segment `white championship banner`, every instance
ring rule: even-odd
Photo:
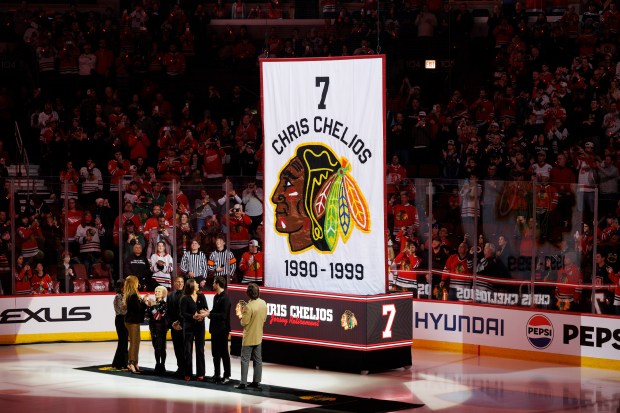
[[[364,295],[382,294],[387,292],[385,240],[385,120],[385,61],[383,56],[313,59],[261,59],[261,79],[265,164],[264,183],[266,196],[265,209],[265,285],[270,287]]]

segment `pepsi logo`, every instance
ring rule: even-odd
[[[531,345],[537,349],[544,349],[548,347],[553,340],[554,332],[553,326],[550,320],[545,316],[540,314],[536,314],[529,319],[526,326],[526,335]]]

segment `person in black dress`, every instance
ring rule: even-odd
[[[180,306],[180,301],[183,296],[183,291],[185,283],[183,276],[176,276],[173,285],[174,290],[169,293],[166,301],[168,309],[167,313],[168,327],[170,329],[175,355],[177,362],[177,369],[174,375],[177,376],[183,376],[185,368],[184,355],[184,341],[182,325],[179,308]]]
[[[213,287],[216,292],[214,298],[213,309],[207,313],[210,320],[209,331],[211,335],[211,340],[212,354],[214,366],[214,374],[211,380],[215,383],[227,384],[230,382],[231,370],[231,364],[228,349],[228,336],[231,330],[230,323],[230,319],[231,301],[225,290],[226,286],[226,280],[221,276],[214,278]],[[224,373],[223,378],[220,374],[220,359],[224,367]]]
[[[205,334],[205,326],[204,319],[206,316],[208,309],[207,301],[204,295],[198,293],[199,286],[194,279],[189,279],[185,285],[184,294],[180,302],[180,314],[183,326],[185,369],[184,376],[185,381],[190,381],[192,374],[192,364],[193,359],[192,355],[193,345],[195,342],[196,358],[196,381],[205,381],[205,358],[204,354]]]
[[[167,313],[168,312],[166,298],[168,293],[166,288],[162,286],[157,286],[154,292],[155,296],[154,300],[147,300],[146,303],[148,307],[146,314],[149,321],[149,326],[156,363],[155,370],[156,375],[163,375],[166,371],[165,367],[166,355],[166,336],[168,328]]]

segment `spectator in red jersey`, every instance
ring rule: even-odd
[[[185,55],[178,51],[177,43],[171,43],[169,47],[169,52],[163,55],[163,62],[164,70],[168,78],[168,79],[175,78],[181,76],[185,73],[186,65]]]
[[[480,90],[479,94],[479,98],[472,103],[469,109],[473,118],[476,123],[478,127],[487,125],[491,123],[495,115],[494,110],[494,105],[492,101],[488,99],[486,90]]]
[[[175,101],[174,97],[180,92],[180,81],[186,70],[186,58],[184,54],[178,50],[177,42],[172,42],[169,47],[169,52],[164,55],[162,60],[164,71],[166,78],[166,85],[174,102]]]
[[[108,162],[108,172],[110,176],[110,190],[111,194],[110,199],[111,203],[114,203],[115,197],[115,193],[120,190],[120,186],[122,182],[123,176],[128,175],[130,168],[130,161],[123,159],[123,155],[121,149],[117,148],[114,152],[114,158]]]
[[[581,297],[582,288],[579,285],[583,282],[581,272],[575,261],[577,257],[573,251],[564,255],[564,266],[558,272],[558,285],[556,288],[557,308],[561,311],[573,311],[577,310]],[[562,284],[568,284],[567,286],[563,286]]]
[[[259,244],[258,240],[253,239],[248,242],[248,251],[244,252],[239,263],[239,269],[241,273],[240,282],[243,284],[255,283],[259,285],[263,285],[264,269],[264,253],[259,250]]]
[[[257,131],[255,126],[251,122],[251,116],[248,114],[244,114],[241,119],[241,121],[236,130],[235,135],[235,139],[238,141],[242,141],[246,143],[250,141],[254,142],[257,138]]]
[[[18,254],[16,260],[13,272],[15,277],[15,294],[20,295],[28,294],[32,294],[32,286],[31,282],[32,272],[30,265],[26,261],[22,254]]]
[[[194,126],[189,126],[185,128],[185,133],[178,143],[178,149],[181,151],[185,151],[186,149],[190,149],[194,151],[198,149],[198,141],[194,137],[192,130]]]
[[[142,230],[142,224],[138,215],[134,214],[133,207],[133,203],[129,201],[125,201],[123,205],[123,213],[118,217],[114,220],[113,237],[114,245],[118,248],[120,240],[119,236],[120,230],[120,226],[123,225],[123,227],[128,220],[134,221],[135,229],[136,227],[138,232]]]
[[[394,201],[392,198],[388,206],[388,214],[393,214],[394,218],[394,227],[393,234],[396,235],[404,228],[413,225],[417,232],[419,225],[419,220],[417,208],[409,203],[409,193],[406,191],[400,191],[400,202],[394,205]]]
[[[34,294],[54,294],[54,285],[51,276],[45,272],[42,262],[38,262],[35,266],[32,276],[30,280],[32,286],[32,290]]]
[[[248,37],[244,37],[233,47],[233,61],[241,68],[248,68],[252,67],[255,63],[257,54],[256,48],[253,44]]]
[[[388,195],[395,193],[398,185],[402,180],[406,178],[407,174],[406,168],[402,164],[401,166],[400,161],[398,155],[394,154],[391,159],[391,162],[387,166],[386,180],[387,184],[387,191]]]
[[[69,160],[66,164],[66,168],[60,172],[60,181],[61,185],[60,198],[65,200],[65,196],[70,199],[71,198],[77,199],[78,195],[78,189],[79,175],[77,171],[73,168],[73,162]]]
[[[203,119],[196,126],[196,132],[201,142],[205,141],[212,138],[218,131],[218,126],[216,122],[212,119],[211,114],[211,110],[206,109],[203,114]],[[214,86],[209,86],[210,90]]]
[[[96,60],[95,71],[96,74],[99,78],[99,83],[101,84],[103,80],[110,77],[114,61],[114,55],[112,51],[107,46],[106,40],[102,39],[99,42],[99,49],[95,53]]]
[[[407,241],[403,250],[395,257],[394,262],[398,269],[394,283],[402,290],[407,291],[417,291],[417,277],[418,273],[414,270],[422,265],[422,258],[417,255],[418,246],[415,242]]]
[[[404,228],[394,237],[395,245],[393,245],[395,248],[395,252],[404,251],[407,242],[415,242],[418,246],[420,243],[420,239],[416,233],[416,229],[413,224]]]
[[[76,231],[82,220],[83,212],[77,209],[77,199],[69,199],[67,202],[67,211],[63,207],[62,218],[63,226],[65,222],[68,226],[67,237],[69,241],[69,249],[73,256],[77,255],[79,250],[78,244],[76,243],[75,238]]]
[[[604,244],[608,243],[611,239],[613,235],[620,235],[620,225],[618,221],[618,218],[614,216],[609,216],[611,217],[607,217],[606,222],[607,225],[599,235],[600,241]]]
[[[247,249],[250,238],[250,234],[249,231],[252,224],[251,218],[244,212],[242,204],[237,203],[230,209],[229,214],[223,216],[221,224],[229,229],[230,237],[230,250],[234,255],[238,262],[242,255]]]
[[[514,30],[512,26],[508,23],[508,18],[505,17],[501,19],[500,24],[496,26],[493,30],[492,34],[495,39],[495,47],[498,48],[505,47],[510,44],[514,35]]]
[[[445,264],[444,271],[441,279],[446,282],[452,300],[456,299],[458,289],[465,290],[471,288],[472,282],[471,276],[473,273],[473,259],[469,251],[469,247],[465,241],[459,244],[456,253],[449,256]]]
[[[192,31],[190,22],[186,22],[185,25],[184,31],[180,37],[181,51],[185,57],[194,56],[195,52],[195,45],[196,37]]]
[[[160,159],[157,166],[158,174],[162,180],[167,181],[179,180],[180,179],[183,166],[181,159],[178,155],[176,149],[172,146],[167,148],[167,152],[166,156]]]
[[[459,117],[468,116],[468,106],[467,102],[463,99],[460,91],[455,90],[452,97],[447,106],[448,113],[452,116]]]
[[[159,217],[164,215],[161,205],[157,204],[152,204],[152,209],[149,217],[145,220],[144,225],[144,236],[147,241],[150,235],[151,229],[156,228],[159,224]],[[169,223],[166,224],[169,225]]]
[[[148,153],[147,148],[149,148],[151,144],[149,138],[140,128],[136,126],[135,129],[135,133],[129,136],[128,145],[130,149],[130,153],[129,158],[134,163],[138,157],[148,158]]]
[[[204,175],[207,178],[219,178],[223,177],[223,158],[227,155],[220,145],[219,140],[208,140],[203,148],[199,149],[199,153],[203,155],[204,159],[203,163]]]
[[[154,100],[151,105],[153,114],[164,119],[170,119],[172,116],[172,107],[169,101],[165,99],[163,93],[157,93]]]

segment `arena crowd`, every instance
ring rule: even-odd
[[[620,138],[618,34],[620,23],[616,4],[592,1],[579,7],[558,2],[507,2],[490,10],[485,23],[479,23],[465,1],[461,4],[411,1],[366,1],[356,5],[326,0],[321,3],[325,25],[309,28],[266,29],[264,38],[253,37],[243,24],[217,30],[209,22],[216,19],[283,18],[278,1],[261,6],[236,2],[197,3],[148,0],[130,3],[127,10],[96,12],[72,5],[60,14],[31,9],[25,1],[16,11],[1,13],[3,38],[13,41],[22,59],[26,84],[17,98],[24,105],[22,136],[31,143],[28,156],[47,180],[51,195],[16,195],[6,183],[0,207],[2,288],[8,294],[13,276],[17,293],[83,290],[96,279],[114,281],[130,274],[138,276],[144,289],[167,286],[177,273],[211,286],[215,275],[224,275],[229,282],[262,282],[263,201],[261,116],[258,94],[246,86],[258,78],[257,58],[342,56],[383,53],[387,58],[386,172],[391,290],[410,290],[420,298],[466,301],[518,296],[533,285],[544,297],[539,306],[552,309],[620,314],[618,192]],[[406,63],[446,46],[450,49],[450,81],[439,91],[418,81]],[[19,160],[0,147],[0,172]]]

